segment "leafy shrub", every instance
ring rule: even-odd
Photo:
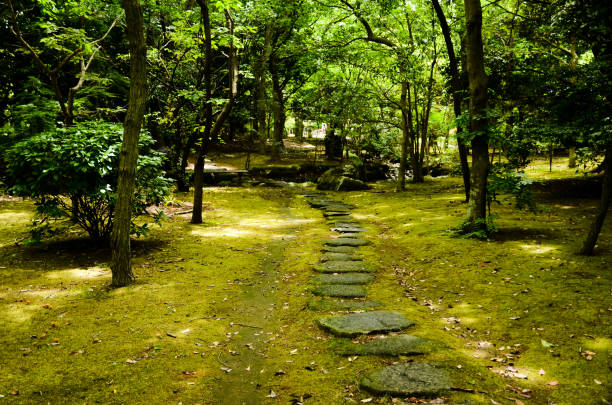
[[[515,205],[517,209],[528,209],[532,212],[536,213],[536,205],[530,187],[532,180],[528,178],[524,172],[518,171],[510,164],[495,164],[491,165],[488,177],[487,194],[487,201],[489,213],[492,202],[502,202],[497,198],[502,194],[507,194],[509,199],[514,198]]]
[[[35,199],[37,208],[37,218],[32,229],[33,240],[38,241],[46,235],[52,235],[66,228],[71,220],[87,232],[92,239],[98,242],[108,242],[111,232],[117,185],[119,160],[123,131],[122,125],[99,121],[82,122],[74,126],[41,133],[13,145],[7,152],[5,158],[10,186],[14,194]],[[152,150],[153,140],[149,134],[142,132],[139,141],[139,157],[133,208],[133,217],[144,214],[147,206],[160,203],[169,191],[170,181],[163,177],[162,164],[163,154]],[[132,223],[132,233],[138,235],[147,231],[147,225],[137,225]],[[159,215],[154,219],[159,223]]]

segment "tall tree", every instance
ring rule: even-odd
[[[484,67],[482,32],[482,11],[480,0],[464,0],[466,19],[466,57],[470,96],[469,109],[470,118],[469,122],[472,152],[472,160],[470,194],[467,210],[467,220],[468,228],[474,229],[477,225],[477,221],[486,219],[487,178],[489,169],[488,148],[488,122],[486,110],[487,106],[487,77]]]
[[[138,141],[144,115],[147,91],[146,60],[146,46],[143,28],[143,13],[139,0],[123,0],[122,4],[126,14],[127,32],[130,54],[130,86],[128,107],[124,123],[124,131],[122,147],[120,154],[119,175],[114,221],[111,237],[112,259],[111,263],[112,279],[112,286],[119,287],[127,285],[134,280],[131,265],[130,233],[131,215],[138,157]]]
[[[457,57],[456,56],[449,26],[446,18],[438,0],[431,0],[436,13],[445,42],[449,59],[449,66],[453,105],[454,113],[456,118],[460,116],[462,111],[462,93],[461,82],[459,74]],[[463,178],[466,202],[469,201],[470,189],[470,173],[468,161],[468,151],[464,142],[458,136],[457,143],[460,160],[461,170]],[[462,128],[457,127],[457,134],[462,134]]]
[[[216,139],[224,123],[229,115],[238,92],[238,64],[233,43],[234,29],[234,21],[229,10],[224,10],[230,40],[228,60],[229,97],[215,120],[212,105],[212,78],[213,74],[212,67],[213,55],[209,0],[198,0],[201,12],[204,29],[205,62],[204,69],[205,94],[204,107],[204,131],[197,152],[196,162],[194,168],[194,204],[191,223],[198,224],[202,222],[202,204],[203,196],[205,156],[211,139]]]

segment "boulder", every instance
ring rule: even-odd
[[[326,171],[318,178],[317,189],[321,190],[342,191],[349,191],[366,190],[370,188],[367,184],[350,176],[353,173],[349,173],[343,168],[334,168]]]

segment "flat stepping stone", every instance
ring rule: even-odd
[[[330,284],[321,285],[312,290],[312,294],[319,296],[333,297],[348,298],[365,298],[367,292],[364,286],[360,285],[331,284]]]
[[[342,234],[338,236],[341,238],[348,238],[355,239],[360,238],[362,237],[358,234],[354,233],[345,233],[347,234]]]
[[[343,253],[327,252],[322,256],[320,260],[321,262],[336,261],[361,261],[364,259],[360,256],[356,255],[347,253]]]
[[[340,238],[325,240],[325,244],[329,246],[351,246],[355,247],[368,245],[370,243],[368,240],[361,238],[350,238],[340,237]]]
[[[360,285],[367,284],[374,280],[376,278],[370,274],[358,273],[344,273],[342,274],[321,274],[314,277],[310,280],[314,283],[323,284],[347,284],[351,285],[356,284]]]
[[[373,393],[381,395],[402,396],[425,396],[429,397],[438,396],[443,394],[451,389],[451,382],[447,372],[432,364],[419,362],[413,362],[409,363],[401,363],[386,367],[382,369],[371,372],[365,376],[361,382],[361,387]]]
[[[337,227],[332,227],[331,230],[336,232],[343,233],[361,233],[366,232],[366,228],[350,227],[341,227],[335,226]]]
[[[322,252],[327,253],[340,253],[353,254],[357,252],[358,248],[353,246],[324,246],[321,250]]]
[[[324,217],[340,217],[349,216],[351,212],[347,211],[324,211],[323,213]]]
[[[355,313],[346,315],[320,318],[317,321],[320,327],[337,336],[350,337],[373,333],[384,333],[403,330],[413,325],[413,322],[400,313],[384,311],[373,311],[371,312]]]
[[[347,205],[341,204],[330,204],[320,208],[324,209],[322,210],[331,211],[348,211],[352,210],[353,207]]]
[[[376,268],[375,268],[370,264],[358,261],[328,261],[328,262],[317,264],[313,266],[313,269],[318,272],[325,273],[348,273],[352,272],[361,273],[369,273],[376,272]]]
[[[307,303],[307,307],[311,310],[318,311],[341,311],[362,310],[371,309],[383,306],[383,304],[379,302],[375,301],[340,301],[318,300],[312,300]]]
[[[417,355],[428,353],[432,350],[433,346],[431,341],[414,336],[405,334],[401,334],[393,336],[383,337],[360,344],[356,344],[351,342],[344,342],[337,344],[334,350],[337,354],[345,356],[358,355],[402,356]]]

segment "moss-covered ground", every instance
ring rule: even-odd
[[[109,291],[108,251],[93,247],[78,234],[54,240],[39,248],[20,245],[33,212],[32,202],[0,200],[0,370],[0,403],[102,404],[115,403],[250,404],[284,403],[329,404],[354,403],[400,403],[400,399],[375,397],[359,389],[359,378],[366,372],[399,359],[337,356],[332,349],[337,342],[313,323],[320,314],[307,309],[313,265],[319,261],[321,242],[331,234],[320,212],[308,207],[303,197],[275,187],[207,188],[204,225],[189,225],[189,214],[173,216],[133,245],[136,285]],[[368,287],[368,299],[383,302],[386,309],[401,312],[417,324],[409,332],[441,343],[438,349],[420,357],[444,366],[450,373],[456,390],[434,401],[515,404],[597,404],[611,401],[611,303],[612,221],[605,223],[596,257],[575,256],[598,202],[572,194],[537,194],[541,211],[536,215],[513,210],[508,203],[493,207],[500,231],[494,240],[482,241],[452,238],[449,231],[464,215],[460,178],[448,177],[408,186],[407,192],[395,193],[391,183],[381,183],[368,192],[330,193],[332,197],[355,205],[353,216],[366,226],[372,245],[360,248],[365,258],[379,268],[376,281]],[[174,195],[174,201],[189,201],[190,195]],[[536,167],[536,177],[547,175]]]

